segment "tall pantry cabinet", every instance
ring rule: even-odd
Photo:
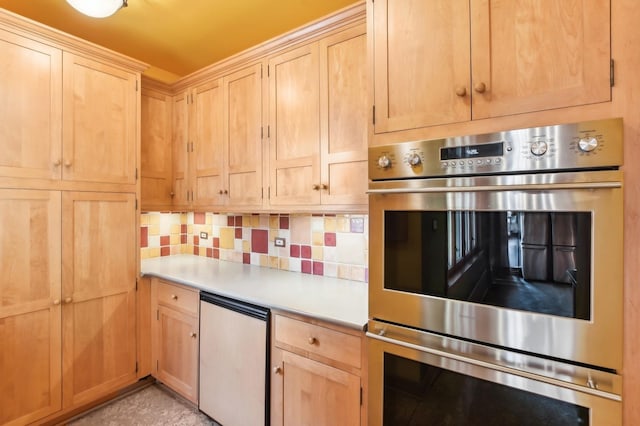
[[[136,378],[136,339],[137,213],[140,94],[138,90],[140,74],[145,65],[4,11],[0,10],[0,117],[0,138],[3,148],[0,152],[0,343],[0,424],[15,425],[54,419],[134,382]]]

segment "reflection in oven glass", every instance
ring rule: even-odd
[[[466,426],[511,425],[589,425],[589,409],[581,406],[464,375],[386,353],[384,357],[384,389],[383,424],[389,426],[412,425]]]
[[[586,212],[460,211],[386,211],[384,238],[384,288],[558,316],[590,320],[591,316],[590,262],[591,256],[591,212]]]

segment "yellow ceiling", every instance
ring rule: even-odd
[[[128,0],[128,6],[109,18],[99,19],[87,17],[74,10],[65,0],[0,0],[0,7],[147,63],[153,67],[145,74],[169,82],[217,61],[300,26],[353,3],[356,0]]]

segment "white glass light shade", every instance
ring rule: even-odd
[[[66,0],[71,6],[80,12],[88,16],[96,18],[104,18],[112,15],[120,9],[127,6],[127,0]]]

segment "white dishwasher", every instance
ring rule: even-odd
[[[200,298],[200,342],[199,409],[217,422],[224,426],[269,425],[269,379],[268,368],[270,313],[269,309],[201,291]]]

